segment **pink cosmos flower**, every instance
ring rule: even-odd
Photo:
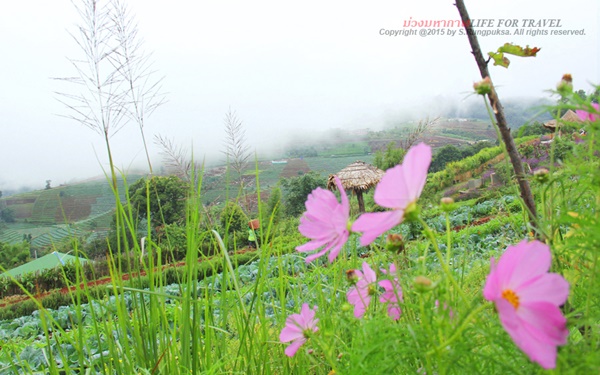
[[[330,263],[336,258],[343,245],[347,242],[349,235],[348,225],[350,206],[344,189],[337,175],[334,180],[341,195],[341,205],[337,200],[335,194],[331,191],[320,188],[315,189],[308,197],[305,205],[307,210],[303,215],[300,220],[299,230],[302,235],[311,239],[311,241],[303,245],[296,247],[296,251],[303,252],[312,251],[324,246],[322,250],[310,255],[306,259],[307,264],[308,263],[330,251],[328,257]]]
[[[396,268],[394,264],[390,264],[389,271],[382,269],[381,270],[383,273],[389,275],[390,277],[394,276],[393,280],[383,280],[378,283],[385,291],[380,297],[380,302],[384,303],[388,303],[387,307],[388,315],[394,320],[399,320],[401,313],[399,302],[403,302],[402,290],[399,281],[397,277],[397,273]]]
[[[592,107],[595,109],[595,113],[592,113],[585,110],[576,110],[576,113],[581,120],[584,121],[588,121],[593,122],[599,119],[600,119],[600,104],[596,103],[591,103]]]
[[[370,303],[372,293],[373,295],[376,279],[376,274],[365,261],[362,265],[363,271],[355,270],[353,276],[357,278],[357,282],[347,293],[348,302],[354,306],[354,314],[356,318],[362,318]]]
[[[536,240],[529,242],[525,240],[514,246],[509,246],[496,264],[492,258],[491,267],[483,292],[485,298],[495,303],[502,325],[518,347],[531,359],[547,369],[555,367],[557,353],[556,346],[565,344],[568,334],[566,321],[559,308],[567,299],[569,292],[569,285],[563,277],[554,273],[548,273],[551,263],[551,254],[548,246]]]
[[[316,305],[313,310],[309,308],[308,304],[304,303],[301,308],[300,314],[291,314],[286,320],[286,324],[280,334],[280,340],[282,343],[292,341],[292,342],[284,351],[286,355],[290,357],[294,356],[300,346],[306,342],[310,333],[319,331],[317,325],[319,319],[315,319],[316,309],[317,309]]]
[[[363,214],[352,224],[352,232],[363,232],[359,243],[364,247],[372,242],[380,235],[402,222],[404,218],[405,211],[417,201],[425,185],[428,169],[431,162],[432,152],[430,146],[421,143],[409,149],[402,164],[387,170],[374,191],[374,199],[377,204],[383,207],[392,209],[391,211]]]

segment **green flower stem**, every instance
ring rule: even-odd
[[[435,352],[439,352],[443,350],[458,338],[466,328],[472,317],[480,313],[483,309],[487,307],[486,303],[481,305],[471,311],[462,321],[460,325],[448,339],[444,342],[428,352],[427,355],[429,356],[435,353]]]
[[[468,300],[464,292],[456,280],[453,276],[448,266],[448,263],[444,261],[444,258],[439,248],[435,235],[431,229],[421,217],[417,218],[421,224],[424,228],[425,234],[429,239],[434,249],[439,260],[443,270],[446,276],[451,283],[455,288],[457,292],[465,303]]]
[[[450,223],[450,219],[449,212],[446,212],[446,229],[447,241],[446,246],[447,244],[446,259],[446,263],[450,265],[451,255],[451,240]]]

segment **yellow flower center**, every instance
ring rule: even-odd
[[[513,290],[507,289],[502,292],[502,298],[506,299],[507,301],[513,305],[516,310],[519,306],[519,297]]]

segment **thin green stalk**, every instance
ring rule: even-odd
[[[482,304],[476,308],[471,310],[467,316],[463,320],[459,327],[457,327],[452,335],[444,342],[428,352],[427,355],[429,356],[437,352],[441,352],[446,348],[459,337],[466,328],[468,324],[472,317],[480,313],[483,309],[487,307],[485,304]]]
[[[451,245],[452,243],[451,238],[450,217],[449,212],[445,212],[446,220],[446,234],[447,240],[446,245],[447,249],[446,254],[446,263],[450,265],[451,257],[451,253],[452,249]]]
[[[457,282],[447,264],[444,260],[444,258],[439,248],[436,237],[431,229],[423,219],[419,216],[418,220],[423,227],[426,235],[429,239],[434,249],[439,261],[442,268],[446,276],[450,282],[455,288],[456,292],[460,295],[464,302],[469,301]]]
[[[225,263],[231,275],[231,280],[234,286],[234,288],[238,296],[239,301],[245,317],[247,317],[247,312],[245,306],[235,274],[230,258],[222,239],[218,232],[215,230],[211,230],[216,239],[218,243],[220,249],[224,258]]]

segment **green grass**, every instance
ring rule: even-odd
[[[467,201],[448,214],[438,205],[422,207],[419,223],[403,223],[391,232],[403,234],[401,246],[387,247],[385,232],[369,247],[360,246],[357,234],[352,234],[333,263],[321,258],[307,265],[304,254],[294,250],[308,240],[297,233],[298,218],[282,218],[271,226],[263,222],[258,260],[246,265],[238,265],[229,250],[241,250],[247,243],[238,243],[218,224],[207,227],[200,206],[204,192],[190,189],[182,231],[156,238],[149,231],[144,255],[137,241],[123,242],[111,249],[113,260],[117,255],[132,254],[136,260],[127,270],[109,262],[111,278],[107,293],[98,298],[86,283],[87,276],[78,269],[68,311],[51,311],[38,304],[39,312],[10,322],[0,322],[0,337],[4,341],[0,353],[0,374],[16,373],[83,374],[329,374],[332,370],[337,374],[549,374],[520,350],[504,329],[494,304],[483,299],[482,291],[490,271],[490,258],[498,259],[508,247],[534,235],[516,195],[483,202]],[[561,309],[567,320],[568,340],[558,350],[555,374],[595,374],[600,366],[598,351],[600,343],[600,277],[600,246],[600,201],[598,143],[586,143],[572,147],[572,155],[553,171],[549,182],[530,181],[538,206],[537,236],[543,237],[553,253],[550,271],[564,277],[570,284],[568,300]],[[386,304],[381,301],[382,286],[375,283],[369,288],[370,304],[362,318],[357,318],[346,296],[353,286],[352,271],[370,265],[379,281],[392,279],[379,270],[393,263],[398,267],[397,281],[402,288],[401,315],[397,322],[389,318]],[[293,357],[286,356],[279,334],[292,314],[298,314],[303,303],[316,310],[318,332],[304,331],[307,340]],[[334,173],[356,160],[355,156],[342,158],[305,158],[311,169],[323,174]],[[137,219],[122,208],[117,198],[118,235],[137,235]],[[183,266],[177,270],[163,269],[161,253],[175,243],[184,254]],[[470,225],[474,217],[496,216],[481,226]],[[274,178],[275,172],[262,165],[258,174]],[[458,232],[446,230],[449,225],[468,225]],[[589,139],[598,139],[599,131],[593,128]],[[121,280],[124,274],[134,275],[128,281]],[[219,179],[210,180],[218,189]],[[531,265],[518,264],[525,270]],[[539,324],[555,324],[541,320]],[[215,256],[209,259],[206,250]]]

